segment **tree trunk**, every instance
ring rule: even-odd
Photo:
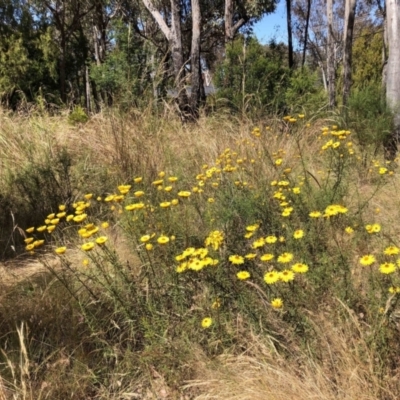
[[[352,80],[352,54],[353,36],[355,17],[356,4],[356,0],[346,0],[345,9],[344,33],[343,42],[343,106],[346,106],[349,97]]]
[[[245,18],[241,18],[233,25],[234,11],[234,0],[225,0],[224,20],[225,30],[225,43],[231,42],[238,31],[247,21]]]
[[[389,54],[387,65],[386,80],[386,97],[387,103],[393,113],[393,129],[390,137],[385,144],[386,156],[389,158],[394,159],[397,151],[397,143],[400,136],[400,62],[399,64],[400,56],[400,0],[386,0],[387,37],[388,40]]]
[[[177,91],[177,98],[180,111],[182,114],[183,119],[186,119],[189,111],[189,101],[185,87],[184,76],[185,78],[185,67],[183,57],[183,50],[181,32],[180,0],[171,0],[171,40],[170,40],[172,60],[175,79],[175,87]]]
[[[333,32],[333,0],[327,0],[327,19],[328,23],[327,42],[327,71],[328,87],[328,91],[329,107],[333,109],[336,105],[335,92],[335,53],[335,46]]]
[[[152,15],[161,30],[167,39],[170,47],[173,70],[175,81],[175,88],[177,92],[177,98],[179,109],[181,113],[182,119],[186,119],[189,111],[189,101],[184,84],[184,80],[182,78],[184,75],[184,70],[183,49],[181,35],[181,25],[180,4],[180,0],[171,0],[171,27],[169,28],[164,19],[161,13],[154,5],[151,0],[142,0],[145,6]]]
[[[302,58],[302,68],[304,68],[306,57],[307,46],[308,38],[309,23],[310,19],[311,7],[312,0],[307,0],[307,8],[306,21],[304,37],[304,42]]]
[[[293,51],[292,28],[291,15],[291,0],[286,0],[287,21],[288,41],[288,65],[291,70],[294,66]]]
[[[199,114],[199,107],[201,94],[200,90],[201,84],[201,75],[200,52],[200,46],[201,18],[200,5],[199,0],[191,0],[192,10],[192,31],[191,54],[191,92],[190,103],[191,113],[194,118],[198,118]]]

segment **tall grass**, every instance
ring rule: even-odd
[[[273,117],[260,121],[238,120],[226,115],[201,118],[197,125],[182,125],[172,116],[157,120],[148,115],[129,117],[110,113],[99,115],[78,126],[69,126],[65,117],[34,116],[24,119],[1,115],[2,168],[0,200],[5,210],[0,221],[3,256],[18,256],[7,260],[7,269],[19,264],[21,273],[39,262],[38,274],[5,282],[0,311],[3,344],[2,380],[5,396],[16,398],[180,398],[265,398],[265,392],[272,398],[352,398],[362,392],[363,398],[397,399],[396,367],[398,350],[399,229],[395,222],[400,205],[394,196],[399,180],[394,166],[358,142],[361,135],[331,121],[305,115]]]

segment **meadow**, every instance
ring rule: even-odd
[[[256,121],[222,112],[200,118],[196,124],[183,124],[170,112],[121,115],[114,111],[99,113],[83,123],[71,123],[67,115],[51,116],[41,113],[15,115],[0,112],[0,256],[2,260],[0,315],[0,399],[294,399],[397,399],[400,395],[399,371],[400,345],[400,224],[400,182],[396,161],[386,161],[378,134],[366,136],[368,121],[350,126],[340,115],[303,112],[285,116],[269,115]]]

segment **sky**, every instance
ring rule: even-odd
[[[287,42],[287,34],[286,15],[285,2],[281,0],[278,3],[276,11],[273,13],[264,17],[261,21],[254,25],[254,34],[262,44],[267,44],[270,40],[274,38],[278,42]]]

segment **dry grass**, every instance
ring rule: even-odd
[[[256,336],[249,338],[249,349],[239,355],[225,354],[212,361],[206,360],[198,361],[197,368],[198,379],[188,382],[185,387],[186,391],[196,389],[201,393],[196,396],[196,400],[214,399],[251,400],[306,400],[310,399],[327,400],[339,399],[344,400],[360,399],[365,400],[388,399],[397,399],[398,387],[397,378],[393,376],[383,384],[378,378],[379,368],[362,333],[360,323],[354,313],[347,309],[348,319],[332,323],[332,314],[325,312],[311,316],[314,322],[315,348],[305,348],[299,343],[292,343],[285,358],[276,351],[276,341],[266,342],[265,337],[261,338]],[[341,303],[338,307],[344,307]]]

